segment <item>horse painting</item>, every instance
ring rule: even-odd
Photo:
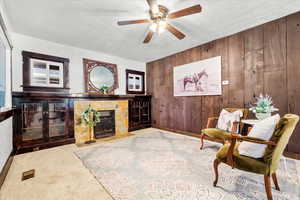
[[[204,76],[208,77],[208,75],[204,69],[203,71],[198,73],[194,73],[193,75],[185,76],[183,80],[184,88],[185,92],[186,91],[186,87],[188,83],[190,84],[194,84],[195,91],[199,91],[202,92],[204,91],[202,87],[201,86],[201,80]]]
[[[222,95],[221,74],[221,56],[211,58],[202,60],[174,67],[173,72],[174,96],[199,96],[218,95]]]

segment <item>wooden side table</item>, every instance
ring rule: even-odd
[[[248,119],[240,121],[245,124],[251,125],[252,126],[259,122],[261,120],[255,119]]]
[[[247,136],[250,131],[254,125],[260,121],[261,120],[255,119],[245,119],[240,121],[244,124],[244,127],[242,131],[242,135]]]

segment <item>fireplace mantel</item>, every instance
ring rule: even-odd
[[[104,100],[109,99],[107,100],[118,99],[131,99],[137,97],[150,97],[147,95],[105,95],[94,93],[59,93],[39,92],[13,92],[13,96],[16,97],[25,97],[40,98],[44,97],[63,98],[68,98],[91,99],[97,99]]]

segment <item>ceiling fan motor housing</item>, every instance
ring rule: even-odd
[[[155,13],[151,10],[149,11],[150,15],[152,21],[157,22],[155,21],[165,20],[167,17],[169,13],[169,9],[164,6],[160,5],[158,5],[159,12]]]

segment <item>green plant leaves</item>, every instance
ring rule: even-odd
[[[100,117],[101,115],[100,111],[97,111],[92,108],[90,104],[89,106],[81,115],[81,123],[84,123],[85,125],[92,126],[96,126],[96,124],[101,122]]]
[[[251,107],[250,110],[255,113],[271,113],[279,110],[273,106],[273,102],[271,97],[268,95],[263,96],[265,95],[260,94],[260,96],[255,100],[257,100],[255,104],[256,106]]]

